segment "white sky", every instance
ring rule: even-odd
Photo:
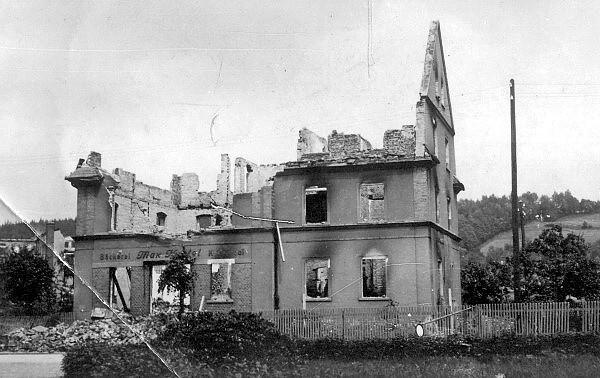
[[[136,173],[138,180],[168,189],[172,173],[198,172],[202,190],[214,190],[221,153],[245,157],[257,163],[278,163],[295,159],[296,132],[305,126],[325,137],[333,130],[361,134],[379,147],[385,130],[413,123],[430,20],[440,19],[456,132],[457,172],[467,189],[460,198],[476,198],[484,194],[509,194],[510,170],[508,81],[516,80],[519,172],[519,193],[529,190],[544,194],[570,189],[575,196],[599,200],[600,158],[597,145],[600,138],[600,58],[597,30],[600,6],[595,1],[388,1],[373,0],[371,76],[367,71],[368,1],[136,1],[15,1],[0,2],[0,197],[26,219],[76,216],[76,191],[63,179],[90,150],[101,152],[105,169],[121,167]],[[212,141],[209,128],[212,117],[218,113]]]

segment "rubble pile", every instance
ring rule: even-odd
[[[112,345],[129,345],[142,343],[141,339],[117,319],[108,318],[94,321],[86,320],[76,321],[69,325],[61,323],[53,327],[36,326],[30,329],[24,328],[17,329],[7,334],[4,340],[0,340],[0,351],[5,350],[13,352],[62,352],[73,346],[88,342],[102,342]],[[148,316],[146,317],[128,320],[134,330],[141,332],[148,341],[156,339],[159,333],[165,326],[165,317],[161,318]]]

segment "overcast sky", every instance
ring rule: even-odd
[[[510,129],[508,87],[510,77],[516,80],[519,172],[519,192],[530,191],[549,194],[569,189],[578,197],[600,200],[600,55],[597,30],[600,4],[594,1],[384,1],[372,0],[371,67],[368,71],[368,1],[126,1],[2,1],[0,12],[0,197],[26,219],[76,216],[76,190],[63,179],[91,149],[102,153],[103,167],[131,170],[145,183],[168,188],[172,173],[198,172],[202,190],[214,190],[221,153],[245,157],[257,163],[279,163],[295,159],[298,130],[305,126],[325,137],[333,130],[361,134],[378,147],[385,130],[414,123],[429,23],[440,20],[455,124],[457,173],[467,189],[458,198],[477,198],[485,194],[510,194]],[[210,123],[217,114],[211,137]]]

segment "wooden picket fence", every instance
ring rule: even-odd
[[[587,333],[600,331],[600,302],[587,302],[576,305],[562,303],[519,303],[487,304],[449,308],[436,306],[393,306],[378,308],[359,308],[315,309],[311,310],[291,309],[275,311],[263,311],[262,316],[272,322],[283,333],[293,337],[309,339],[334,338],[350,340],[373,339],[382,339],[414,335],[416,324],[423,324],[425,336],[444,336],[456,334],[486,338],[508,335],[533,336],[580,332]]]

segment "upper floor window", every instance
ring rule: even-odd
[[[437,156],[438,152],[437,130],[437,121],[435,116],[432,116],[431,121],[432,119],[433,138],[433,154]]]
[[[306,260],[305,265],[305,293],[307,298],[329,298],[329,286],[330,260],[327,258],[314,258]]]
[[[328,219],[327,214],[327,188],[315,186],[312,186],[305,189],[305,222],[308,224],[327,223]]]
[[[211,218],[212,218],[211,214],[202,214],[196,216],[196,225],[198,229],[200,229],[207,228],[211,226]]]
[[[447,205],[448,223],[448,227],[449,229],[451,225],[452,215],[451,198],[449,197],[447,197]]]
[[[167,215],[166,214],[162,212],[158,212],[156,218],[156,225],[161,226],[165,226],[166,222]]]
[[[112,230],[115,231],[117,230],[117,223],[118,209],[119,205],[116,203],[114,203],[112,222]]]
[[[445,138],[445,159],[446,167],[449,171],[450,167],[450,149],[449,142],[447,138]]]
[[[362,278],[363,282],[362,293],[362,297],[369,298],[386,297],[386,285],[387,257],[380,256],[382,257],[366,257],[362,259]]]
[[[360,222],[381,222],[385,220],[384,203],[384,190],[385,188],[383,183],[371,183],[367,184],[361,184],[359,192],[360,198]]]

